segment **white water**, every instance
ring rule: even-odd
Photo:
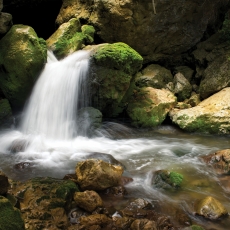
[[[36,84],[26,109],[25,109],[21,126],[22,133],[27,134],[34,134],[43,135],[48,138],[59,139],[70,139],[77,135],[76,130],[76,113],[81,101],[87,104],[87,97],[88,93],[85,86],[88,68],[88,61],[89,51],[79,51],[60,61],[55,58],[52,53],[48,53],[48,62],[46,65],[44,70],[38,80]],[[80,105],[84,107],[84,104]]]
[[[49,176],[60,178],[69,173],[74,173],[77,162],[86,159],[87,155],[93,152],[98,152],[111,155],[126,167],[124,174],[133,178],[133,182],[125,186],[132,196],[146,198],[150,200],[159,200],[164,203],[171,202],[179,203],[184,202],[189,206],[195,198],[210,194],[222,201],[230,211],[228,194],[217,183],[217,178],[209,168],[200,161],[199,156],[211,153],[219,149],[229,148],[229,137],[216,137],[187,134],[168,126],[153,130],[134,130],[121,124],[111,123],[105,123],[97,132],[97,137],[91,138],[79,136],[77,132],[76,115],[77,108],[85,105],[78,99],[86,100],[87,89],[82,85],[87,75],[88,57],[89,53],[80,51],[61,61],[57,61],[55,57],[50,54],[45,68],[35,86],[30,99],[22,116],[22,122],[18,129],[6,130],[0,134],[0,170],[4,171],[10,178],[23,180],[39,176]],[[191,181],[179,192],[175,193],[173,197],[165,192],[153,188],[151,182],[152,172],[161,169],[165,169],[180,172],[185,176],[185,181]],[[27,143],[25,150],[13,153],[9,150],[12,143],[18,140]],[[210,183],[210,187],[204,188],[188,186],[193,182],[204,178]],[[15,164],[25,162],[29,165],[24,169],[16,169]],[[82,92],[79,98],[79,88]]]

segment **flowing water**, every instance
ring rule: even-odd
[[[222,186],[217,175],[200,159],[201,156],[209,154],[221,149],[229,148],[229,136],[219,136],[192,134],[186,133],[172,126],[163,125],[154,129],[134,129],[123,123],[113,122],[105,122],[94,137],[81,136],[77,134],[76,116],[78,108],[87,106],[87,88],[83,85],[87,74],[89,52],[80,51],[59,62],[51,53],[45,68],[38,80],[28,103],[22,115],[22,121],[18,127],[7,130],[2,130],[0,137],[0,169],[7,174],[9,178],[22,181],[33,177],[46,176],[62,178],[67,174],[74,173],[77,162],[85,159],[87,155],[95,152],[109,154],[125,166],[124,176],[133,177],[133,182],[126,185],[129,196],[147,199],[152,202],[159,202],[168,216],[172,214],[171,206],[180,207],[189,215],[194,222],[210,228],[221,229],[229,229],[230,223],[229,218],[217,222],[213,222],[198,218],[193,215],[194,205],[201,198],[210,195],[216,198],[230,211],[229,190]],[[154,188],[151,183],[152,177],[152,172],[160,169],[165,169],[178,172],[184,175],[184,179],[181,190],[170,192]],[[13,143],[25,145],[25,149],[15,153],[11,149]],[[23,168],[16,167],[18,163],[23,163]]]

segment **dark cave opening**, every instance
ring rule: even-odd
[[[34,29],[38,36],[46,40],[47,39],[56,31],[57,27],[55,23],[55,21],[60,10],[62,4],[62,0],[55,0],[37,2],[31,1],[30,2],[26,1],[9,1],[5,0],[2,12],[10,13],[12,16],[13,20],[13,24],[21,24],[30,26]]]

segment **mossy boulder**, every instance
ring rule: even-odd
[[[78,50],[82,49],[85,44],[92,44],[94,41],[94,33],[95,31],[93,26],[87,25],[81,26],[80,22],[77,18],[72,18],[67,22],[62,24],[46,41],[48,48],[53,51],[53,52],[58,59],[61,59],[73,53]]]
[[[183,175],[179,173],[172,171],[171,172],[167,170],[159,170],[155,172],[154,173],[152,181],[154,186],[158,188],[169,189],[176,189],[181,187],[181,184],[183,180]]]
[[[12,106],[12,109],[21,109],[29,95],[34,84],[46,61],[47,57],[47,52],[46,43],[44,39],[38,38],[37,34],[31,27],[24,25],[14,25],[8,32],[0,41],[0,83],[0,87],[2,91],[5,96],[9,101]]]
[[[149,87],[145,87],[140,89],[135,89],[132,96],[128,102],[127,113],[132,120],[132,125],[139,127],[154,127],[159,125],[163,122],[171,108],[175,107],[176,101],[176,97],[170,91],[163,89],[156,89]]]
[[[142,66],[143,59],[141,55],[129,46],[127,44],[120,42],[116,42],[118,43],[108,44],[104,44],[100,46],[98,46],[94,53],[93,58],[96,64],[97,65],[105,67],[111,69],[119,70],[123,71],[123,72],[131,75],[136,73]]]
[[[16,208],[12,206],[12,205],[8,199],[2,196],[0,196],[0,229],[3,230],[25,230],[25,225],[21,214],[19,210],[19,209]]]
[[[13,124],[13,119],[11,106],[8,100],[7,99],[4,99],[0,100],[0,127],[6,128],[11,127],[9,126]]]
[[[20,205],[23,217],[26,225],[29,226],[33,226],[33,229],[48,229],[51,225],[55,226],[60,229],[67,229],[68,223],[67,213],[71,210],[74,193],[79,191],[78,187],[74,182],[70,180],[66,180],[56,179],[48,177],[38,177],[26,181],[22,183],[16,181],[12,186],[12,194],[18,197],[20,201]]]
[[[169,113],[170,117],[174,124],[178,125],[180,128],[185,130],[189,132],[195,132],[215,134],[230,134],[230,124],[229,120],[230,116],[230,104],[229,100],[230,94],[230,88],[228,87],[215,94],[199,103],[197,106],[187,109],[180,110],[174,109]]]
[[[124,109],[126,105],[125,96],[129,89],[133,79],[134,74],[138,72],[142,66],[143,58],[134,50],[129,46],[124,43],[118,42],[120,43],[107,44],[103,44],[89,47],[92,51],[92,53],[90,65],[91,65],[90,72],[91,90],[92,102],[94,107],[100,110],[105,117],[114,117],[121,113]]]

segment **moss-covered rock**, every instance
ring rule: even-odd
[[[23,230],[25,229],[25,225],[20,212],[17,208],[14,208],[8,199],[2,196],[0,196],[0,229],[3,230]]]
[[[143,58],[134,50],[129,46],[123,43],[115,43],[113,44],[103,44],[89,47],[92,51],[90,74],[91,84],[91,88],[92,102],[94,107],[98,109],[102,112],[104,117],[114,117],[123,111],[127,103],[124,99],[127,92],[128,92],[129,88],[132,83],[133,75],[138,72],[142,65]]]
[[[29,180],[22,183],[16,181],[12,186],[12,194],[17,196],[21,202],[20,201],[20,205],[25,223],[29,228],[27,229],[46,229],[53,225],[60,229],[66,229],[69,223],[67,217],[67,213],[71,210],[73,198],[75,192],[79,191],[78,187],[73,181],[69,180],[64,180],[56,179],[48,177],[43,178],[38,177]],[[57,219],[57,213],[61,214]]]
[[[180,187],[183,180],[183,175],[182,175],[179,173],[172,171],[171,172],[167,170],[159,170],[155,172],[153,177],[153,181],[152,181],[154,186],[158,188],[169,189],[176,189]]]
[[[83,25],[81,28],[82,33],[86,36],[86,40],[88,44],[92,44],[94,42],[94,38],[95,28],[93,26],[89,25]]]
[[[82,32],[81,34],[81,25],[79,20],[75,18],[71,18],[68,22],[62,24],[46,41],[48,48],[54,52],[55,56],[59,59],[61,59],[78,50],[81,49],[83,44],[86,37]]]
[[[173,123],[177,124],[180,128],[190,132],[195,132],[215,134],[230,134],[230,124],[229,119],[230,115],[229,102],[230,88],[228,87],[213,95],[200,103],[196,106],[188,109],[179,110],[173,109],[169,114],[173,122]]]
[[[44,39],[38,38],[36,33],[31,27],[23,25],[14,25],[4,37],[0,41],[0,82],[0,86],[5,96],[9,101],[13,109],[21,109],[29,95],[34,84],[47,59],[47,54],[46,43]]]
[[[120,42],[111,44],[106,44],[99,46],[98,47],[94,55],[93,56],[93,60],[94,58],[96,64],[100,66],[106,67],[110,69],[120,70],[128,74],[135,74],[142,66],[143,59],[141,55],[129,46],[127,44]]]
[[[154,127],[159,125],[163,122],[171,108],[175,107],[176,101],[176,97],[169,91],[164,89],[160,90],[161,89],[156,89],[149,87],[145,87],[147,88],[143,88],[135,90],[134,91],[132,96],[128,102],[128,105],[127,112],[129,116],[132,120],[132,124],[135,126],[140,127]]]
[[[13,122],[12,111],[9,101],[7,99],[4,99],[0,100],[0,127],[10,127],[10,124],[11,126]]]

